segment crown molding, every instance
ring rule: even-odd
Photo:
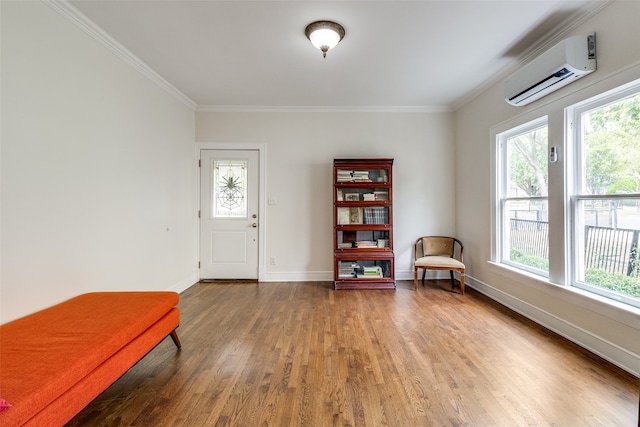
[[[196,110],[197,104],[166,80],[135,55],[94,23],[66,0],[42,0],[43,2],[109,49],[119,57],[143,75],[166,91],[192,110]]]
[[[196,112],[240,112],[245,113],[249,112],[253,113],[257,112],[262,113],[448,113],[453,111],[450,107],[446,106],[235,106],[229,105],[225,106],[207,105],[196,107]]]

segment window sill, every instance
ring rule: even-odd
[[[562,285],[550,282],[547,278],[488,260],[488,264],[493,272],[501,276],[537,290],[543,292],[553,298],[571,304],[576,305],[626,325],[635,329],[640,329],[640,309],[575,287]]]

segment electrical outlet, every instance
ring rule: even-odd
[[[276,259],[275,257],[271,257],[270,260],[270,264],[272,265],[276,265]]]

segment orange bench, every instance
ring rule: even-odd
[[[134,365],[168,335],[180,349],[180,343],[175,331],[179,324],[178,294],[174,292],[100,292],[81,295],[57,305],[0,326],[0,399],[8,403],[0,414],[0,426],[50,426],[63,425]]]

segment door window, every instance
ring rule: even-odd
[[[213,218],[247,218],[247,160],[214,160],[212,177],[213,181],[212,190],[213,188],[212,207]]]

